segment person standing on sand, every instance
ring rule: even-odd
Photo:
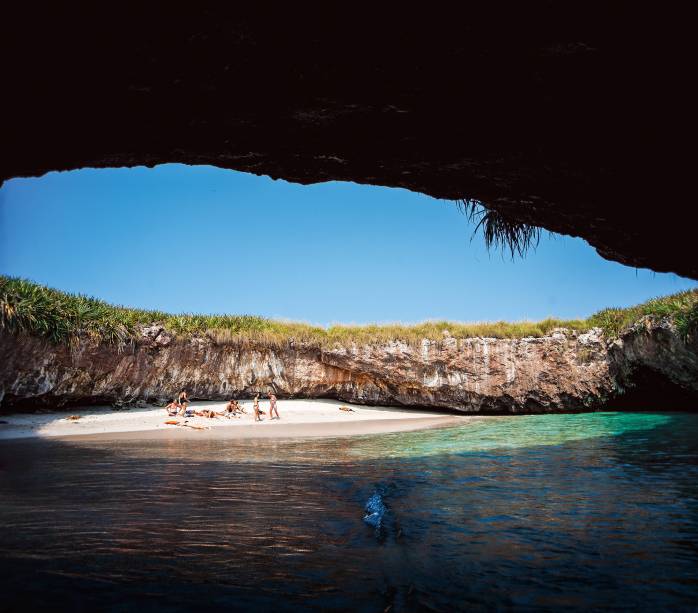
[[[277,406],[277,400],[276,396],[272,393],[269,394],[270,408],[269,410],[270,414],[270,419],[274,419],[274,411],[276,414],[276,419],[280,419]]]
[[[185,414],[186,412],[187,406],[189,402],[187,395],[186,390],[182,390],[179,394],[178,397],[178,401],[180,405],[182,413]]]
[[[257,421],[263,421],[260,417],[259,402],[259,394],[256,394],[254,398],[253,404],[254,412],[254,420]]]

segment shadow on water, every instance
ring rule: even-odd
[[[584,610],[591,608],[690,609],[698,598],[696,535],[698,528],[698,415],[592,414],[597,416],[538,416],[484,420],[463,428],[369,437],[296,441],[153,441],[78,444],[14,442],[0,446],[0,571],[3,577],[4,609],[72,607],[78,609],[138,607],[147,611],[227,608],[381,611],[390,606],[392,611],[473,609]],[[380,530],[363,520],[371,509],[380,515]],[[381,502],[365,507],[376,493]]]

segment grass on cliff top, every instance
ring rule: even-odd
[[[672,320],[675,325],[680,336],[685,340],[698,332],[698,289],[693,289],[662,297],[654,298],[636,306],[625,308],[609,308],[601,310],[587,319],[591,327],[601,327],[607,336],[612,338],[617,336],[642,318],[648,316],[657,320],[667,318]]]
[[[566,320],[548,319],[537,322],[512,322],[476,323],[428,322],[412,325],[335,325],[325,328],[302,323],[285,322],[247,315],[175,315],[159,312],[114,306],[94,298],[62,292],[19,278],[0,276],[0,327],[13,333],[24,332],[44,337],[55,343],[72,343],[84,335],[111,343],[125,342],[135,334],[138,325],[160,324],[177,336],[207,335],[217,343],[250,343],[280,346],[293,342],[324,346],[358,344],[372,344],[395,340],[417,343],[424,339],[443,340],[446,332],[456,338],[488,337],[499,338],[541,337],[558,327],[582,331],[598,325],[610,336],[614,336],[645,315],[673,318],[684,337],[698,328],[698,290],[693,290],[654,300],[626,309],[606,309],[585,320]]]

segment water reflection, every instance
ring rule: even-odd
[[[292,442],[171,441],[77,445],[13,443],[0,447],[0,522],[0,560],[6,606],[22,608],[68,605],[80,608],[133,607],[157,610],[222,607],[294,610],[301,605],[312,610],[437,610],[510,608],[524,610],[610,608],[689,609],[698,599],[696,538],[698,527],[698,415],[619,416],[546,416],[520,423],[534,444],[523,447],[524,436],[506,418],[478,431],[405,433],[390,436]],[[366,502],[378,490],[386,506],[381,539],[363,520]],[[559,440],[573,423],[578,431],[570,438]],[[488,448],[499,429],[500,447]],[[410,454],[399,457],[401,438]]]

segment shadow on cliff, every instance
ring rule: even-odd
[[[648,367],[639,367],[633,374],[633,387],[629,387],[624,393],[608,401],[603,410],[620,411],[667,411],[698,412],[698,393],[685,388],[674,383],[665,376]]]

